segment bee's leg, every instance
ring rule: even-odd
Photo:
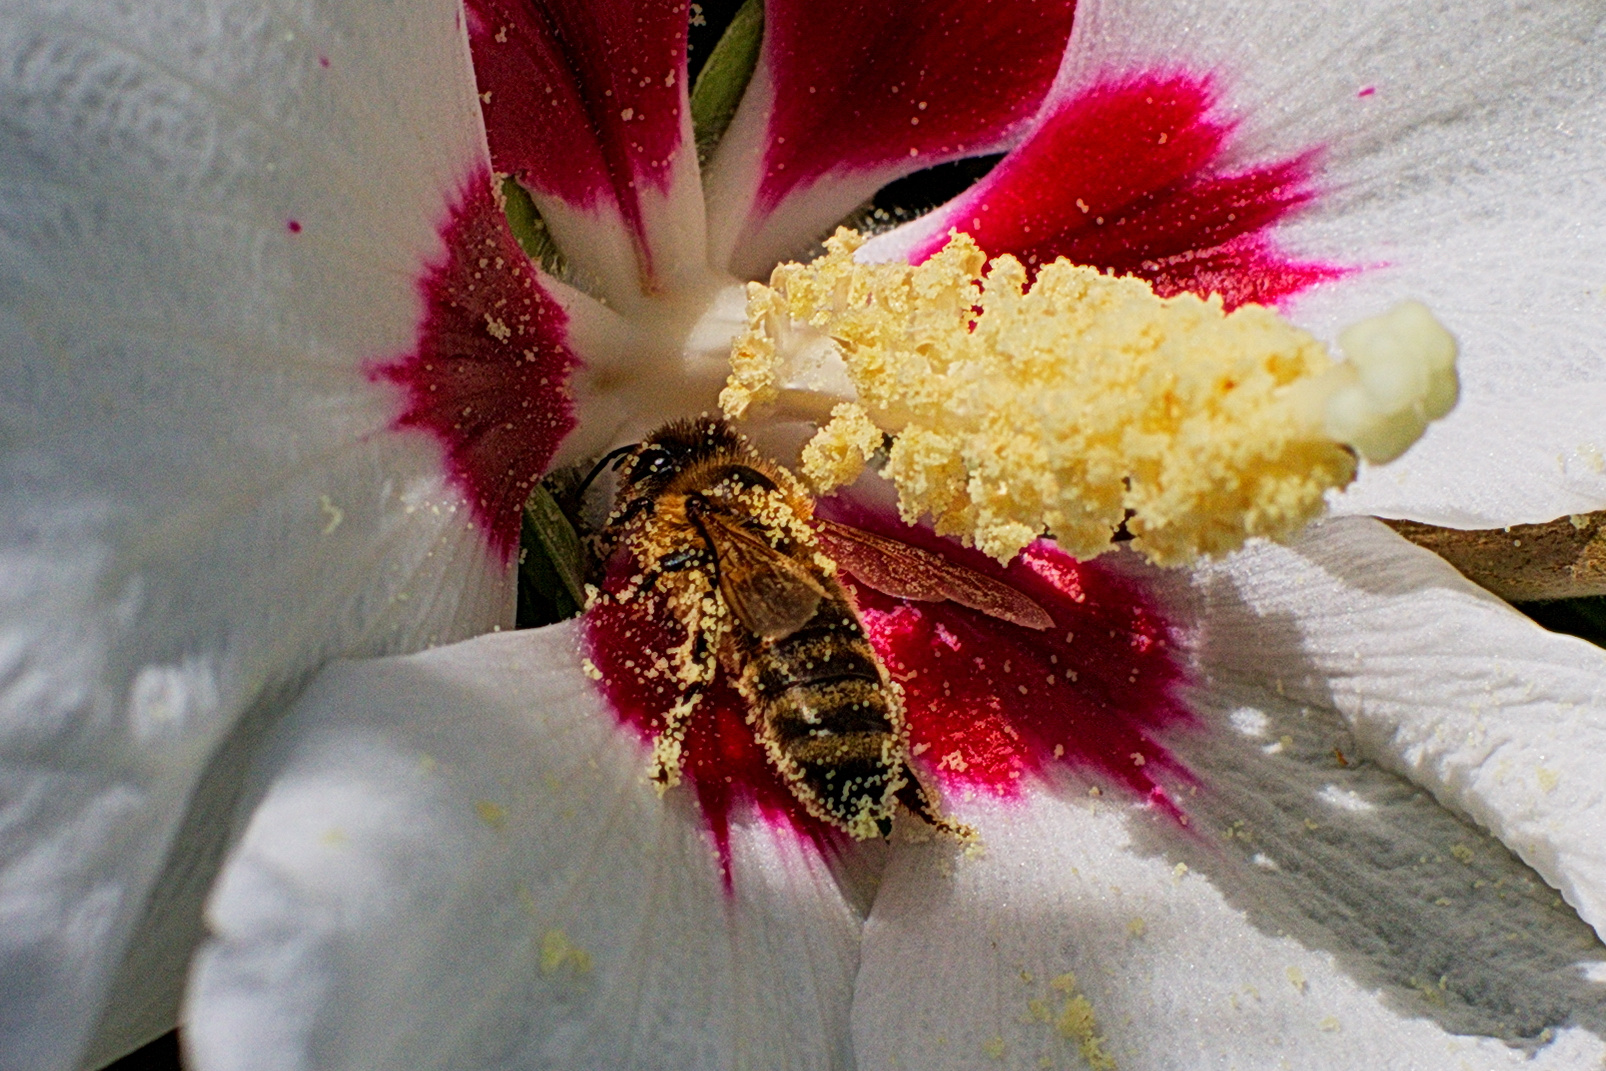
[[[686,687],[675,704],[665,713],[663,726],[654,740],[652,758],[648,773],[649,778],[661,792],[678,784],[680,780],[682,751],[687,724],[704,694],[704,683],[697,682]]]
[[[689,648],[677,673],[684,685],[677,701],[665,714],[663,727],[654,741],[652,761],[648,777],[663,791],[679,783],[681,771],[681,756],[687,725],[708,685],[713,682],[716,666],[705,628],[694,627]]]
[[[905,782],[896,792],[896,798],[913,814],[927,823],[934,826],[938,825],[938,817],[935,809],[928,798],[924,786],[906,763],[902,769],[901,774]]]
[[[640,593],[652,592],[661,574],[681,571],[694,566],[707,565],[710,559],[703,548],[691,547],[676,551],[657,560],[651,570],[643,574],[639,587]]]
[[[910,766],[905,762],[901,771],[905,783],[896,793],[896,799],[913,814],[938,831],[951,835],[964,843],[977,840],[977,833],[973,828],[943,815],[934,803],[933,798]],[[883,835],[890,833],[890,823],[888,829]]]
[[[636,587],[637,596],[644,596],[654,591],[662,574],[660,569],[653,569],[640,574]]]
[[[687,547],[662,557],[657,563],[660,571],[665,572],[679,571],[697,565],[707,563],[708,555],[704,548],[698,547]]]
[[[630,524],[641,514],[652,515],[655,511],[655,503],[648,497],[639,497],[610,515],[599,531],[590,537],[592,553],[591,557],[599,577],[605,570],[606,564],[624,540]]]
[[[617,532],[622,530],[639,515],[652,515],[656,513],[656,503],[649,497],[644,496],[633,499],[626,507],[614,512],[606,521],[607,529]]]

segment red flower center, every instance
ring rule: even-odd
[[[439,228],[443,250],[438,260],[426,266],[417,285],[424,305],[415,348],[408,354],[370,366],[370,378],[399,384],[406,398],[395,427],[426,432],[441,443],[447,475],[463,495],[494,550],[507,562],[517,553],[521,507],[575,421],[564,385],[577,360],[566,345],[567,314],[541,287],[492,194],[489,175],[482,171],[468,178]]]

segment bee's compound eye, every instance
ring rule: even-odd
[[[652,445],[645,445],[636,455],[633,467],[633,475],[637,478],[648,475],[661,475],[672,470],[675,463],[673,456],[665,449]]]

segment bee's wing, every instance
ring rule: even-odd
[[[712,512],[701,515],[701,525],[718,561],[719,590],[727,605],[746,628],[763,639],[774,640],[790,635],[807,623],[814,615],[825,592],[823,586],[804,567],[728,516]]]
[[[816,528],[829,555],[850,574],[872,588],[895,597],[920,601],[951,601],[1023,627],[1040,630],[1053,626],[1053,619],[1037,602],[1012,586],[993,579],[923,549],[831,521],[815,519]]]

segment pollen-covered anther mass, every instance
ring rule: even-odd
[[[1103,553],[1124,521],[1139,550],[1162,565],[1235,550],[1250,537],[1286,538],[1321,513],[1325,494],[1352,481],[1359,456],[1380,464],[1397,456],[1456,402],[1455,342],[1421,305],[1406,303],[1339,336],[1349,361],[1335,361],[1321,342],[1265,306],[1246,305],[1227,313],[1218,297],[1158,297],[1146,282],[1058,260],[1030,275],[1014,256],[988,260],[969,236],[955,232],[944,249],[919,265],[859,263],[860,235],[840,229],[814,263],[778,266],[768,285],[749,284],[747,330],[733,343],[732,374],[720,402],[734,420],[767,409],[827,421],[805,451],[803,472],[821,493],[853,480],[886,434],[893,437],[883,474],[897,484],[900,511],[909,524],[929,515],[940,533],[959,537],[1004,562],[1045,532],[1078,559]]]

